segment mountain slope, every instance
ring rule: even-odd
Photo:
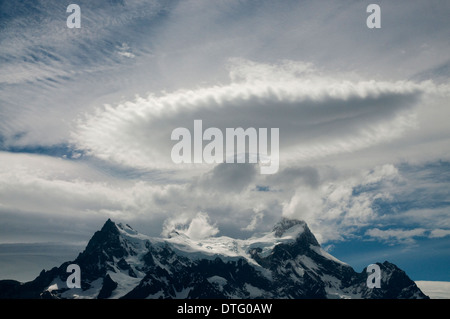
[[[0,298],[203,298],[393,298],[427,298],[404,272],[389,262],[378,264],[381,270],[381,288],[367,288],[367,272],[357,273],[348,265],[333,257],[322,249],[304,221],[283,219],[268,234],[243,240],[226,237],[213,237],[198,241],[173,231],[168,238],[152,238],[138,233],[128,225],[116,224],[109,220],[93,235],[86,248],[73,262],[67,262],[48,271],[43,271],[35,280],[23,284],[12,281],[0,281]],[[70,274],[66,272],[68,264],[77,264],[81,270],[81,288],[67,288],[66,280]]]

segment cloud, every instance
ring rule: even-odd
[[[389,32],[369,32],[361,15],[366,16],[365,4],[351,3],[344,7],[334,2],[277,4],[270,1],[255,3],[232,1],[220,4],[194,1],[147,1],[133,0],[122,2],[78,0],[82,10],[82,28],[78,30],[68,29],[65,25],[67,3],[52,0],[38,3],[19,2],[3,4],[5,28],[1,29],[3,46],[0,73],[2,103],[0,133],[10,145],[51,145],[67,142],[76,126],[73,120],[103,104],[117,105],[130,100],[137,94],[146,98],[149,91],[158,96],[161,90],[174,93],[181,89],[196,89],[200,87],[227,86],[227,76],[231,76],[231,83],[244,79],[248,82],[269,75],[281,80],[292,78],[288,73],[318,75],[325,70],[325,77],[341,74],[337,80],[346,79],[356,82],[372,80],[394,82],[399,79],[409,79],[420,73],[420,81],[434,78],[448,62],[448,57],[441,52],[448,52],[446,10],[414,1],[407,4],[385,4],[385,13],[393,21],[403,21],[389,25]],[[306,154],[321,154],[333,147],[328,144],[315,149],[300,150]],[[410,16],[422,16],[413,26],[407,21]],[[392,48],[389,52],[378,53],[381,47]],[[359,139],[359,143],[371,141],[367,136],[365,140]],[[414,40],[406,35],[415,33]],[[423,16],[424,10],[430,14]]]
[[[264,216],[264,211],[259,209],[255,209],[254,212],[254,214],[252,218],[250,223],[245,227],[242,227],[241,230],[248,231],[255,231],[256,228],[257,230],[258,223],[260,223]]]
[[[327,176],[322,179],[318,187],[312,187],[307,184],[296,186],[294,194],[284,202],[283,211],[283,216],[306,220],[321,242],[333,240],[342,240],[348,237],[355,229],[362,228],[376,221],[378,214],[373,208],[374,202],[378,200],[387,200],[390,196],[379,184],[373,189],[367,189],[370,185],[374,186],[377,183],[386,183],[398,177],[398,172],[393,165],[387,164],[368,171],[360,171],[358,175],[353,171],[351,175],[343,174]]]
[[[28,234],[27,222],[38,226],[34,233],[45,238],[37,229],[49,231],[45,221],[52,220],[52,231],[71,233],[70,224],[94,231],[104,218],[111,217],[126,221],[153,235],[159,234],[162,225],[174,223],[186,231],[205,227],[205,236],[213,235],[217,229],[227,235],[247,236],[252,232],[269,230],[281,215],[305,219],[322,242],[362,236],[367,228],[425,229],[436,238],[446,234],[449,223],[448,208],[445,204],[449,187],[445,167],[429,176],[423,163],[449,160],[450,129],[448,124],[450,91],[445,71],[448,64],[448,5],[434,6],[418,1],[387,3],[383,6],[383,30],[374,33],[365,26],[366,3],[306,2],[185,1],[79,1],[82,11],[82,27],[79,31],[65,28],[65,5],[62,1],[5,3],[2,8],[6,13],[2,33],[2,52],[0,58],[0,146],[2,151],[23,152],[62,145],[68,149],[77,148],[80,155],[76,160],[7,153],[0,153],[0,206],[3,238]],[[280,170],[276,175],[262,176],[254,165],[174,165],[170,158],[172,130],[178,127],[192,128],[194,119],[202,119],[205,127],[280,127]],[[402,238],[379,233],[379,240]],[[402,167],[405,162],[417,170],[409,172]],[[6,225],[22,225],[9,232]],[[411,24],[410,17],[422,17]]]
[[[426,230],[425,229],[419,228],[409,230],[399,229],[393,229],[381,230],[377,228],[373,228],[366,231],[365,235],[373,238],[380,239],[387,242],[392,242],[393,241],[398,243],[409,244],[414,243],[414,237],[424,237],[427,235],[425,234]]]
[[[430,234],[430,238],[440,238],[445,237],[450,235],[450,229],[433,229]]]
[[[210,224],[209,216],[205,213],[198,213],[191,221],[188,228],[185,233],[189,237],[195,239],[201,239],[213,236],[217,234],[220,230],[214,225]]]
[[[75,214],[87,217],[92,214],[100,213],[104,216],[124,216],[128,210],[138,211],[137,202],[151,187],[144,182],[124,182],[99,172],[82,163],[75,163],[67,160],[38,155],[0,153],[0,201],[2,210],[30,212],[37,214],[68,216]]]
[[[227,193],[230,192],[240,193],[247,187],[251,185],[259,171],[256,170],[256,164],[242,163],[239,164],[235,163],[221,163],[202,175],[199,180],[199,186],[203,188],[207,191],[215,190]]]
[[[129,178],[134,175],[109,174],[108,170],[101,171],[87,161],[59,159],[41,155],[1,153],[0,186],[0,209],[4,220],[15,220],[18,225],[39,216],[54,219],[59,231],[70,232],[70,224],[83,223],[101,224],[104,219],[111,218],[139,225],[141,231],[153,235],[158,235],[163,227],[165,237],[175,228],[190,236],[213,236],[220,227],[223,233],[232,236],[245,237],[250,232],[268,231],[283,216],[305,220],[321,243],[346,240],[358,236],[358,232],[374,225],[389,227],[394,224],[425,229],[429,232],[438,229],[428,237],[435,238],[445,236],[448,217],[447,208],[421,210],[398,208],[395,201],[414,196],[407,192],[412,190],[403,186],[412,183],[408,174],[390,163],[367,170],[356,169],[345,171],[327,167],[292,166],[280,171],[280,176],[259,175],[253,164],[220,164],[192,178],[174,179],[170,172],[155,179],[156,175],[142,175],[135,178]],[[407,239],[395,234],[371,231],[364,235],[384,241],[408,243]],[[413,183],[422,189],[433,187],[424,185],[426,176],[439,176],[431,170]],[[424,207],[432,207],[437,200],[422,201]],[[36,229],[36,238],[45,238],[45,234]],[[3,236],[14,236],[6,228]],[[265,185],[265,191],[260,191],[257,185]],[[64,220],[70,221],[64,227]]]
[[[324,175],[325,171],[329,171],[329,168],[322,167],[319,173],[319,169],[311,166],[300,167],[298,166],[290,166],[283,169],[279,172],[277,174],[266,176],[266,182],[272,185],[276,185],[283,188],[284,191],[295,188],[296,185],[301,184],[305,184],[309,186],[314,188],[318,187],[321,181],[322,175]]]
[[[429,198],[427,201],[422,204],[422,208],[414,208],[415,201],[407,202],[407,206],[405,210],[394,215],[392,218],[393,221],[402,221],[405,223],[410,223],[419,224],[423,225],[427,227],[436,228],[443,227],[450,228],[450,214],[448,208],[448,204],[441,207],[433,207],[436,206],[435,200]],[[441,199],[441,194],[436,194],[435,197],[439,202]],[[396,194],[391,195],[395,198]]]
[[[192,131],[194,119],[202,119],[204,128],[217,127],[224,132],[226,128],[247,127],[264,128],[280,128],[280,152],[281,165],[300,160],[304,162],[340,154],[351,153],[393,141],[412,129],[417,128],[416,109],[424,95],[437,89],[431,82],[416,83],[405,81],[390,82],[380,81],[348,81],[336,76],[316,73],[310,66],[300,62],[285,61],[278,65],[268,65],[240,59],[233,62],[230,71],[231,83],[191,89],[183,89],[168,93],[154,94],[114,106],[106,105],[79,121],[72,133],[72,142],[80,149],[95,157],[132,167],[151,169],[187,168],[183,165],[174,165],[169,156],[174,143],[169,137],[175,128],[184,127]]]
[[[127,94],[125,84],[131,85],[134,95],[141,79],[134,81],[127,79],[126,72],[137,73],[131,69],[143,69],[133,63],[134,58],[147,54],[149,41],[156,29],[148,27],[161,18],[161,14],[170,6],[169,2],[131,0],[121,6],[107,0],[93,1],[78,0],[77,4],[81,7],[81,17],[82,23],[80,29],[68,29],[66,23],[68,2],[51,0],[43,2],[17,1],[13,3],[2,3],[2,51],[0,55],[0,94],[1,111],[0,134],[5,144],[14,146],[51,145],[67,143],[73,120],[99,102],[106,100],[113,94],[115,99]],[[143,28],[148,32],[139,32],[138,27]]]
[[[171,232],[174,231],[184,234],[190,238],[198,240],[210,237],[215,236],[219,231],[215,224],[211,224],[208,214],[203,212],[198,212],[188,223],[188,217],[185,215],[167,219],[164,223],[163,236],[170,236]]]
[[[135,56],[131,51],[130,53],[130,48],[126,43],[122,43],[122,45],[120,46],[116,46],[117,50],[118,50],[117,53],[122,56],[128,58],[135,58]]]

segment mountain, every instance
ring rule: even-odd
[[[226,237],[213,237],[201,240],[194,240],[174,230],[167,238],[153,238],[140,234],[128,225],[113,222],[109,218],[100,231],[95,233],[82,253],[74,260],[47,271],[43,270],[35,280],[25,283],[9,280],[0,281],[0,298],[144,298],[235,298],[239,299],[258,298],[276,299],[307,298],[428,298],[401,269],[389,262],[377,263],[381,271],[381,288],[368,288],[366,268],[359,274],[353,268],[335,258],[323,250],[304,221],[282,219],[269,233],[243,240]],[[81,288],[68,288],[66,281],[70,274],[66,269],[71,263],[80,266]]]

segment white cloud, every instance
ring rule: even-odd
[[[128,58],[133,58],[137,57],[131,52],[131,49],[127,43],[122,43],[120,46],[116,46],[117,52],[119,55]]]
[[[0,154],[0,208],[3,220],[9,220],[5,213],[17,214],[15,223],[26,222],[23,214],[51,217],[77,216],[87,224],[94,216],[134,220],[146,231],[159,231],[163,221],[194,229],[205,227],[205,236],[213,235],[220,225],[221,232],[242,232],[266,230],[283,215],[305,219],[322,242],[350,237],[356,230],[371,224],[391,223],[400,225],[413,221],[436,237],[444,235],[450,219],[445,207],[408,208],[407,212],[385,214],[376,210],[372,204],[378,200],[386,201],[410,190],[419,180],[408,179],[399,172],[398,164],[449,159],[450,128],[449,87],[445,70],[449,53],[447,11],[420,1],[386,3],[383,10],[394,23],[385,31],[375,33],[365,27],[365,5],[357,2],[343,6],[335,1],[285,3],[270,1],[254,3],[238,1],[214,2],[210,1],[152,2],[131,0],[119,5],[100,5],[89,0],[83,5],[83,27],[77,34],[60,23],[64,5],[60,1],[40,3],[45,20],[25,22],[27,11],[4,30],[0,72],[0,146],[36,147],[74,142],[77,147],[102,160],[95,167],[88,156],[79,157],[77,163],[32,155]],[[251,165],[183,166],[172,165],[170,132],[177,127],[191,128],[194,119],[202,119],[206,127],[280,127],[281,170],[274,176],[260,176]],[[446,183],[430,182],[419,186],[425,191],[411,195],[425,200],[433,193],[445,198]],[[119,172],[130,168],[142,169],[148,176],[139,180]],[[412,24],[404,20],[414,16],[422,16]],[[372,187],[370,191],[357,193],[355,189]],[[207,212],[210,220],[196,214],[200,211]],[[116,173],[110,177],[103,164]],[[267,191],[257,191],[260,185]]]
[[[376,221],[377,217],[379,217],[378,212],[374,211],[372,206],[374,201],[378,199],[389,199],[389,194],[382,188],[376,188],[375,191],[369,192],[354,193],[354,190],[378,182],[386,183],[398,176],[398,172],[396,168],[389,164],[387,164],[369,171],[360,171],[358,175],[354,170],[350,175],[343,174],[339,176],[329,177],[321,181],[319,187],[301,186],[297,185],[295,194],[286,201],[283,208],[283,215],[287,217],[299,218],[307,221],[320,242],[324,242],[332,240],[341,240],[347,238],[354,230],[368,225]]]
[[[260,223],[264,216],[264,211],[259,209],[254,209],[254,214],[252,218],[250,223],[246,226],[241,228],[241,230],[248,231],[255,231],[256,227],[257,228],[259,221]],[[260,206],[262,206],[261,204]]]
[[[414,242],[414,238],[419,237],[425,237],[426,229],[420,228],[413,229],[409,230],[399,229],[393,229],[381,230],[377,228],[373,228],[366,231],[365,235],[369,236],[373,238],[380,239],[384,241],[392,242],[393,241],[399,243],[405,243],[410,244]]]
[[[189,237],[195,239],[201,239],[209,237],[216,235],[219,231],[215,224],[210,224],[210,220],[208,214],[204,213],[198,213],[191,221],[188,228],[185,233]]]
[[[403,177],[394,165],[388,164],[369,170],[354,170],[347,172],[327,168],[293,167],[281,171],[279,176],[264,176],[256,174],[252,165],[238,165],[222,164],[193,178],[171,182],[169,178],[158,182],[151,178],[131,180],[103,174],[83,162],[33,155],[1,153],[0,184],[0,211],[5,212],[17,212],[17,219],[24,214],[71,220],[101,220],[109,217],[142,226],[142,231],[155,235],[159,234],[164,220],[164,236],[168,235],[172,229],[181,229],[186,235],[195,237],[212,236],[218,232],[218,225],[232,234],[241,231],[240,236],[247,236],[249,231],[268,231],[281,216],[303,219],[308,223],[320,242],[324,243],[333,240],[344,240],[352,237],[355,231],[373,224],[391,223],[401,219],[417,223],[436,230],[428,236],[434,238],[446,236],[445,221],[449,219],[445,210],[435,214],[409,211],[391,215],[373,208],[375,200],[390,201],[393,189]],[[398,233],[380,233],[366,233],[374,238],[406,242]],[[234,176],[243,181],[236,186],[230,176]],[[263,185],[263,191],[259,191],[257,185]],[[228,165],[225,170],[220,168],[224,165]]]
[[[445,237],[450,235],[450,229],[433,229],[430,234],[430,238],[440,238]]]
[[[188,214],[182,214],[166,219],[164,223],[163,236],[170,236],[171,232],[174,231],[184,234],[190,238],[197,240],[214,236],[220,231],[215,224],[211,224],[211,222],[208,214],[203,212],[198,212],[194,217],[189,220]]]
[[[86,165],[62,159],[57,159],[46,156],[0,153],[0,202],[3,210],[29,212],[52,215],[69,216],[74,214],[87,216],[99,213],[104,216],[114,216],[126,219],[127,211],[139,211],[138,205],[139,199],[144,196],[153,187],[143,182],[124,182],[100,173]]]
[[[186,168],[186,166],[173,164],[170,157],[171,147],[175,144],[170,138],[171,131],[180,126],[192,130],[194,119],[202,119],[204,128],[217,127],[223,130],[227,127],[280,128],[281,165],[288,165],[293,161],[308,161],[372,148],[382,143],[391,143],[412,129],[417,129],[416,109],[424,95],[437,90],[431,82],[416,83],[405,81],[390,82],[382,81],[349,81],[335,75],[320,74],[301,62],[285,61],[278,65],[269,65],[242,60],[233,64],[230,72],[231,84],[216,85],[187,90],[178,90],[171,93],[154,94],[114,106],[107,105],[93,114],[87,114],[85,120],[80,120],[72,134],[72,140],[78,148],[102,159],[133,167],[150,169],[157,168]]]

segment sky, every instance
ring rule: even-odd
[[[269,230],[283,217],[305,220],[325,250],[360,271],[373,262],[393,261],[414,280],[450,281],[450,81],[450,3],[446,1],[306,1],[232,0],[222,1],[66,0],[27,1],[0,1],[0,252],[2,269],[0,278],[31,280],[42,270],[74,257],[107,219],[127,223],[140,232],[152,236],[164,236],[175,228],[197,238],[224,236],[244,238]],[[170,155],[176,142],[170,138],[174,128],[186,128],[194,133],[194,120],[202,120],[203,128],[279,128],[279,170],[274,174],[261,174],[258,163],[175,164]],[[81,10],[81,28],[67,28],[67,5],[77,3]],[[367,28],[368,4],[379,4],[381,28]]]

